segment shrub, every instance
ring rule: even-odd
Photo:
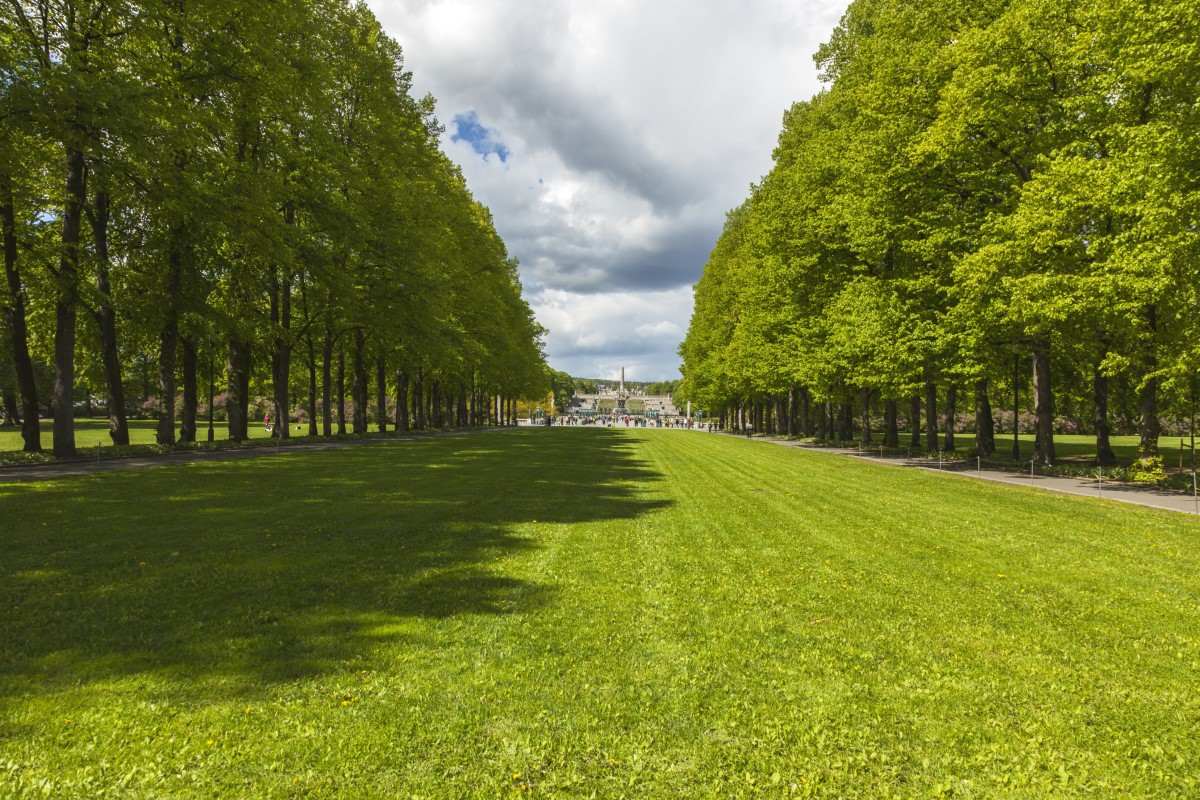
[[[1132,482],[1158,484],[1167,479],[1163,459],[1159,456],[1140,458],[1131,464],[1128,471],[1129,478]]]

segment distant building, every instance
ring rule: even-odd
[[[640,387],[626,387],[624,380],[624,368],[622,368],[620,381],[616,384],[600,384],[595,394],[575,393],[566,411],[568,415],[585,416],[625,415],[632,416],[665,417],[681,416],[670,395],[647,395]]]

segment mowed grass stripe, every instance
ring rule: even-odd
[[[1037,797],[1184,796],[1197,792],[1199,525],[1183,516],[879,466],[754,442],[683,431],[536,430],[120,474],[0,489],[2,639],[13,644],[0,659],[0,795],[35,796],[47,785],[55,796],[603,796]]]

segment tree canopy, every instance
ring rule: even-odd
[[[1200,156],[1200,20],[1182,4],[1147,4],[1125,0],[855,0],[816,58],[827,87],[786,112],[771,170],[732,213],[695,289],[695,312],[683,345],[682,395],[733,420],[829,438],[852,438],[854,408],[862,410],[861,436],[870,440],[872,409],[883,408],[885,444],[896,446],[902,401],[916,442],[923,426],[927,449],[953,448],[959,388],[971,388],[978,448],[984,456],[995,449],[990,393],[1012,397],[1029,387],[1040,461],[1054,461],[1054,433],[1067,421],[1097,433],[1099,460],[1109,462],[1110,397],[1116,397],[1121,425],[1138,429],[1143,457],[1156,455],[1163,416],[1193,405],[1200,354],[1198,331]]]
[[[538,325],[522,295],[516,263],[508,254],[487,210],[473,198],[460,171],[441,151],[432,97],[414,97],[401,50],[363,4],[346,0],[296,0],[251,4],[223,0],[1,0],[0,5],[0,203],[5,265],[0,383],[7,420],[22,420],[26,450],[40,450],[39,416],[52,414],[54,453],[74,452],[74,415],[98,405],[107,411],[113,443],[128,444],[127,416],[145,413],[158,417],[160,444],[196,441],[198,412],[227,416],[231,438],[244,439],[252,413],[308,421],[310,434],[366,430],[370,415],[379,426],[467,425],[513,417],[516,397],[544,396],[550,385]]]

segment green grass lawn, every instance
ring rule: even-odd
[[[76,446],[82,450],[90,450],[99,444],[103,447],[111,446],[107,419],[83,418],[76,420]],[[128,420],[131,444],[154,444],[157,426],[157,420]],[[19,427],[0,428],[0,452],[19,450],[24,446]],[[52,445],[52,420],[42,419],[41,424],[43,448],[49,450]],[[270,438],[260,420],[250,422],[249,431],[250,438]],[[222,440],[227,438],[226,422],[214,422],[215,439]],[[202,441],[207,441],[207,420],[201,420],[199,424],[198,438]],[[307,424],[299,429],[292,423],[292,436],[299,436],[307,433]]]
[[[580,428],[523,430],[118,472],[69,480],[0,487],[0,798],[725,797],[1197,797],[1200,789],[1200,522],[1187,516],[881,466],[828,454],[715,435]]]

